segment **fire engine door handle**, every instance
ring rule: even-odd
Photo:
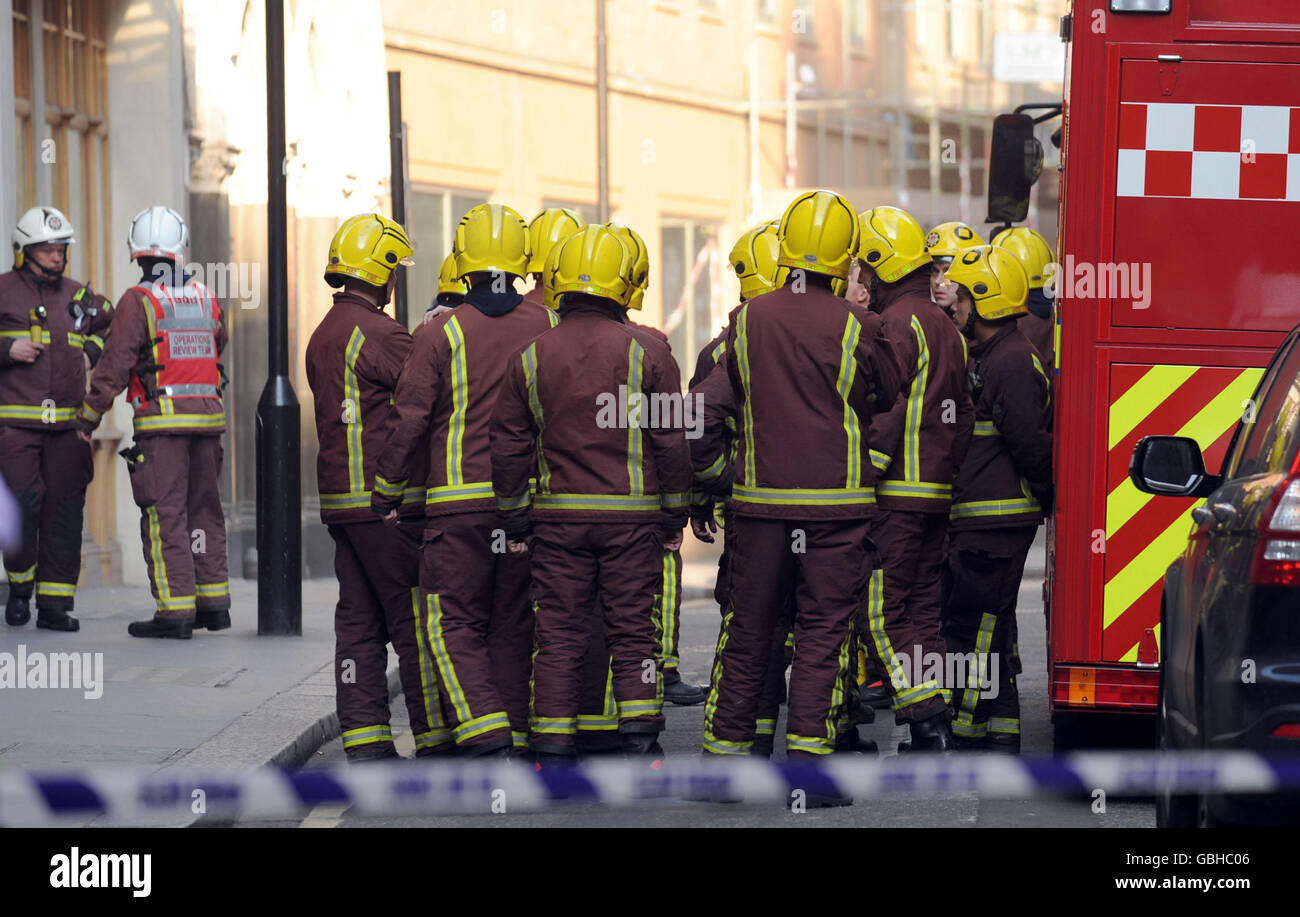
[[[1223,503],[1217,503],[1212,505],[1211,510],[1213,515],[1221,525],[1226,525],[1237,520],[1237,510],[1231,504]]]
[[[1194,521],[1199,525],[1205,525],[1213,521],[1214,515],[1208,507],[1204,506],[1197,506],[1192,509],[1191,514]]]

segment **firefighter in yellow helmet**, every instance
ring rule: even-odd
[[[506,553],[495,518],[489,432],[493,407],[510,362],[525,344],[557,323],[554,313],[523,298],[513,286],[527,271],[532,245],[527,225],[515,210],[500,204],[484,204],[467,211],[457,227],[453,250],[459,275],[469,287],[462,304],[436,320],[416,340],[395,392],[395,410],[379,460],[372,508],[389,519],[396,510],[413,469],[425,457],[429,467],[424,541],[420,561],[420,602],[434,659],[454,717],[452,735],[462,755],[507,754],[524,747],[528,726],[529,656],[532,646],[528,556]]]
[[[538,305],[544,305],[544,270],[549,255],[566,239],[586,226],[586,222],[576,211],[566,208],[548,208],[538,213],[528,225],[530,241],[530,255],[527,270],[534,282],[532,287],[525,295],[525,300]]]
[[[975,399],[975,438],[958,471],[952,506],[945,585],[945,632],[951,652],[979,654],[989,664],[984,678],[969,678],[954,696],[953,736],[958,747],[986,747],[1015,753],[1021,744],[1017,679],[1020,669],[1016,641],[1015,608],[1025,561],[1051,491],[1051,436],[1048,424],[1050,404],[1049,386],[1033,347],[1018,329],[1017,320],[1025,315],[1029,279],[1016,255],[998,246],[981,246],[958,253],[947,275],[958,291],[953,320],[970,342],[971,376]]]
[[[871,416],[892,406],[902,390],[898,356],[884,336],[881,317],[842,299],[862,231],[850,202],[828,190],[799,195],[779,220],[776,290],[746,302],[733,314],[722,359],[737,409],[739,448],[731,491],[729,536],[736,539],[730,561],[730,592],[705,712],[705,755],[746,755],[754,752],[758,704],[785,596],[793,591],[798,645],[791,670],[785,743],[789,759],[816,759],[835,751],[854,620],[871,583],[875,559],[869,520],[874,511],[875,469],[864,460]],[[703,444],[692,456],[696,469],[724,458],[725,420],[706,405]],[[850,798],[809,796],[810,804],[851,804]],[[698,483],[697,488],[720,497],[717,488]]]
[[[950,315],[955,294],[950,284],[944,283],[944,276],[954,256],[959,252],[986,243],[974,229],[967,224],[959,221],[949,221],[935,227],[926,235],[926,249],[932,259],[930,277],[930,287],[931,299]]]
[[[427,324],[436,316],[461,304],[468,289],[457,273],[455,256],[452,252],[444,260],[440,268],[438,279],[438,287],[434,301],[425,312],[423,323]]]
[[[1027,314],[1017,319],[1020,330],[1031,341],[1049,372],[1055,365],[1056,313],[1054,299],[1056,265],[1052,249],[1046,238],[1030,227],[1019,226],[1001,230],[993,239],[993,244],[1007,249],[1017,256],[1028,275],[1029,291],[1026,302]]]
[[[401,525],[386,528],[370,511],[371,491],[377,484],[377,464],[394,411],[391,400],[412,342],[408,331],[384,312],[401,266],[410,265],[413,247],[402,225],[380,214],[365,213],[347,219],[334,235],[324,273],[326,283],[337,289],[330,308],[312,334],[306,350],[306,373],[312,390],[319,447],[317,473],[322,519],[335,543],[335,569],[339,584],[339,601],[335,612],[337,705],[345,751],[350,762],[394,757],[386,676],[388,642],[395,648],[418,754],[450,750],[451,733],[440,706],[438,688],[413,592],[416,585],[422,488],[414,486],[404,495]]]
[[[861,636],[886,672],[896,722],[909,724],[911,737],[899,750],[943,751],[951,747],[947,701],[951,688],[904,663],[932,652],[942,656],[940,574],[954,475],[970,441],[973,412],[965,375],[966,347],[947,316],[930,298],[929,265],[925,231],[909,213],[886,205],[860,214],[863,238],[856,264],[856,281],[870,290],[871,308],[882,316],[889,339],[899,348],[906,389],[888,411],[872,420],[870,460],[881,473],[875,487],[880,518],[871,535],[880,548],[883,570],[873,588]]]
[[[576,755],[582,660],[589,644],[594,605],[599,595],[613,664],[614,717],[625,754],[663,755],[656,739],[664,727],[661,671],[649,679],[645,663],[659,657],[661,638],[654,599],[661,585],[664,551],[679,549],[687,515],[691,475],[689,452],[679,411],[648,415],[647,405],[668,403],[681,397],[677,368],[666,346],[626,325],[626,313],[633,291],[629,278],[635,256],[614,231],[594,224],[566,239],[556,259],[554,288],[559,297],[560,324],[536,337],[511,361],[492,420],[492,477],[500,519],[511,552],[531,553],[536,623],[530,746],[544,765]],[[530,496],[529,479],[536,468],[536,496]]]

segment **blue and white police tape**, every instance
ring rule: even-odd
[[[705,760],[694,757],[668,760],[656,768],[635,760],[594,760],[575,767],[538,770],[522,762],[410,762],[291,772],[269,769],[250,771],[144,772],[109,768],[63,773],[29,773],[8,768],[0,772],[0,826],[55,824],[98,816],[110,824],[183,824],[199,818],[279,819],[300,816],[325,803],[349,808],[357,815],[510,814],[581,802],[633,807],[679,800],[785,802],[794,793],[853,796],[856,800],[884,797],[933,797],[972,794],[985,798],[1023,798],[1052,795],[1150,796],[1159,793],[1300,794],[1300,756],[1266,757],[1247,752],[1088,752],[1054,759],[992,755],[914,755],[880,758],[837,756],[811,764],[746,758]]]

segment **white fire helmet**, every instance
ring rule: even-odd
[[[15,268],[21,268],[25,259],[25,247],[32,245],[50,242],[70,243],[75,242],[73,227],[64,214],[56,208],[41,206],[32,208],[25,212],[14,227],[12,238]]]
[[[137,214],[131,222],[127,240],[131,260],[146,257],[166,258],[179,263],[183,261],[185,251],[188,246],[188,229],[179,214],[166,206],[153,206]]]

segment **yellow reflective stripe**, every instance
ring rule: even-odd
[[[147,529],[151,556],[153,561],[152,568],[154,589],[161,609],[163,602],[171,598],[164,557],[162,551],[160,527],[156,506],[150,506],[146,508]]]
[[[1045,398],[1046,396],[1045,410],[1050,410],[1051,404],[1051,386],[1049,378],[1044,369],[1039,356],[1031,351],[1031,358],[1033,367],[1043,380],[1045,384]]]
[[[545,456],[543,441],[545,423],[537,385],[537,365],[536,343],[532,342],[521,354],[530,411],[537,429],[536,454],[538,465],[538,490],[549,491],[550,471]]]
[[[574,734],[577,730],[577,717],[539,717],[533,716],[530,721],[530,727],[532,732],[540,734]]]
[[[516,749],[526,749],[527,747],[528,734],[525,732],[516,731],[512,730],[512,736],[513,744]],[[552,322],[552,326],[554,326],[554,322]]]
[[[539,493],[535,496],[534,505],[536,509],[634,511],[657,510],[660,506],[660,499],[658,495],[577,494],[561,494]]]
[[[974,435],[979,436],[996,436],[1000,435],[999,431],[996,426],[992,421],[976,421],[974,428]]]
[[[712,350],[711,357],[715,365],[719,363],[726,351],[726,341],[725,338]]]
[[[758,718],[756,721],[756,727],[755,729],[756,735],[774,735],[777,720],[774,718]]]
[[[451,387],[453,407],[448,422],[446,453],[446,479],[449,486],[463,483],[463,444],[468,403],[466,340],[458,319],[454,314],[443,326],[451,347]]]
[[[30,568],[22,571],[8,571],[8,579],[10,583],[23,584],[33,581],[37,564],[33,564]]]
[[[629,718],[643,716],[651,716],[660,715],[662,708],[662,702],[658,700],[633,700],[629,701],[617,701],[617,707],[619,718]]]
[[[980,517],[992,517],[1041,512],[1041,506],[1035,499],[1014,499],[1012,500],[995,500],[954,503],[950,509],[950,519],[964,519]]]
[[[509,729],[510,725],[508,716],[503,710],[498,712],[478,717],[462,723],[453,730],[453,736],[458,743],[466,741],[499,729]]]
[[[228,580],[219,582],[202,584],[196,584],[196,595],[200,597],[224,597],[230,594],[229,584]]]
[[[417,586],[410,589],[416,636],[419,672],[426,725],[431,726],[430,744],[438,744],[444,740],[440,736],[436,742],[431,733],[445,733],[445,740],[451,738],[450,732],[446,731],[440,706],[438,702],[440,695],[438,690],[434,664],[426,644],[426,632],[427,622],[422,619],[423,606],[420,599],[420,591]]]
[[[0,404],[0,419],[33,420],[40,420],[48,422],[59,422],[72,420],[78,411],[76,407],[57,407],[50,409],[42,406],[18,405]],[[46,420],[52,416],[53,420]]]
[[[733,742],[716,738],[707,730],[704,735],[703,750],[714,754],[735,755],[748,755],[752,751],[753,741],[741,742]]]
[[[712,723],[718,700],[719,690],[724,669],[722,661],[724,651],[729,641],[729,628],[735,613],[734,605],[729,600],[715,656],[715,660],[711,675],[710,689],[705,703],[704,720],[704,748],[709,751],[709,741],[713,734],[713,727]],[[721,744],[726,744],[719,740],[714,740]]]
[[[428,598],[429,617],[428,625],[431,648],[442,680],[448,687],[450,701],[460,722],[471,721],[470,709],[459,681],[442,632],[442,622],[443,614],[440,593],[431,593]]]
[[[31,340],[30,330],[22,330],[20,331],[8,331],[0,332],[0,338],[24,339]],[[41,343],[48,345],[52,343],[51,335],[48,329],[41,331]]]
[[[212,414],[177,414],[142,416],[135,417],[134,426],[137,431],[145,431],[153,429],[214,429],[224,426],[225,422],[224,412]]]
[[[532,499],[532,495],[526,492],[516,497],[504,497],[499,494],[495,494],[496,500],[496,509],[500,512],[508,512],[520,509],[529,506]]]
[[[811,489],[795,489],[743,486],[736,485],[733,489],[733,501],[787,505],[840,505],[873,504],[875,500],[875,490],[870,487]]]
[[[726,458],[725,454],[720,454],[707,468],[702,471],[694,472],[693,477],[695,481],[702,482],[710,481],[720,476],[726,465]]]
[[[820,755],[830,755],[834,750],[834,740],[817,737],[798,736],[787,732],[786,739],[786,751],[800,751]]]
[[[967,684],[962,694],[960,710],[972,718],[981,695],[980,676],[985,674],[996,623],[996,616],[985,612],[981,618],[975,645],[976,658],[978,662],[976,671],[967,670]]]
[[[930,360],[928,345],[923,328],[918,317],[913,316],[911,322],[918,349],[917,371],[907,403],[905,421],[904,481],[917,482],[920,476],[920,459],[919,455],[920,431],[927,381],[927,371]]]
[[[360,492],[333,494],[329,493],[320,493],[320,508],[329,510],[338,509],[369,508],[371,501],[371,495],[369,491],[358,491]]]
[[[891,461],[891,457],[879,451],[872,449],[869,454],[872,465],[879,471],[885,471],[889,466]]]
[[[924,498],[945,500],[951,498],[952,492],[952,485],[932,482],[887,480],[878,482],[875,489],[878,496]]]
[[[1190,509],[1185,513],[1181,514],[1155,538],[1126,566],[1105,584],[1103,592],[1103,629],[1110,626],[1138,597],[1144,594],[1155,583],[1163,578],[1169,563],[1186,549],[1191,526]]]
[[[349,421],[345,424],[349,475],[349,486],[352,493],[366,490],[364,470],[362,408],[356,364],[366,337],[357,326],[352,333],[345,351],[344,386],[345,410],[350,406]]]
[[[35,591],[38,595],[63,596],[71,597],[75,595],[76,586],[75,583],[65,583],[37,581],[35,585]]]
[[[1260,368],[1243,369],[1236,378],[1213,398],[1173,435],[1195,438],[1202,450],[1206,449],[1241,420],[1242,406],[1252,395],[1264,370]],[[1106,498],[1106,537],[1110,538],[1155,497],[1138,491],[1127,476]],[[1148,413],[1159,405],[1152,404],[1147,406]],[[1112,422],[1115,415],[1112,407]]]
[[[85,336],[77,333],[69,332],[67,335],[67,344],[72,347],[78,349],[84,349]]]
[[[408,479],[402,479],[396,482],[390,482],[381,474],[376,473],[374,491],[385,497],[397,497],[403,494]]]
[[[402,496],[402,505],[414,504],[418,504],[424,501],[426,497],[426,492],[424,487],[407,487],[403,489]]]
[[[450,731],[444,728],[438,728],[414,736],[415,745],[417,749],[432,748],[447,744],[453,741]]]
[[[757,484],[753,410],[752,405],[752,388],[751,384],[747,324],[749,305],[742,306],[736,318],[737,337],[736,354],[743,391],[743,419],[745,450],[745,463],[741,477],[745,486],[753,487]]]
[[[577,718],[577,728],[578,732],[593,731],[613,731],[618,729],[619,722],[617,717],[612,717],[601,715],[590,715],[580,714]]]
[[[969,714],[959,713],[950,726],[954,736],[970,739],[975,739],[985,737],[987,733],[987,722],[974,723]]]
[[[988,724],[988,731],[992,733],[1013,734],[1020,735],[1020,722],[1019,718],[998,717],[990,717]]]
[[[827,715],[824,721],[826,730],[825,736],[832,749],[838,729],[837,720],[847,719],[847,711],[843,711],[844,695],[844,682],[849,670],[850,658],[850,649],[854,628],[854,622],[850,620],[837,658],[839,670],[833,686]],[[788,742],[791,736],[787,735],[787,748],[791,747]],[[793,639],[793,632],[788,637]],[[844,716],[836,716],[842,712]]]
[[[443,485],[428,488],[425,492],[425,502],[429,505],[434,505],[466,500],[472,500],[490,498],[494,496],[493,487],[490,482],[480,482],[453,486]],[[525,504],[527,499],[525,495]]]
[[[685,508],[690,506],[690,492],[664,492],[659,495],[660,499],[660,504],[664,509]]]
[[[853,315],[848,313],[841,343],[842,347],[841,360],[836,385],[843,404],[843,425],[847,439],[846,488],[856,488],[862,484],[861,452],[861,430],[858,417],[849,401],[857,367],[855,356],[861,332],[861,326]]]
[[[158,610],[173,611],[195,610],[196,606],[196,596],[182,596],[157,601]]]
[[[1195,366],[1156,365],[1150,368],[1138,381],[1110,405],[1107,450],[1112,449],[1122,440],[1149,414],[1154,406],[1162,403],[1200,368]]]
[[[105,342],[102,337],[96,334],[91,334],[86,337],[86,341],[96,344],[102,351]]]
[[[883,610],[883,570],[878,568],[872,571],[868,590],[867,603],[868,632],[878,657],[886,667],[892,666],[889,676],[895,694],[910,689],[910,683],[905,670],[893,649],[890,639],[885,629]]]
[[[391,727],[387,725],[377,725],[343,731],[342,736],[345,749],[367,744],[392,741]]]
[[[627,387],[629,408],[627,419],[628,434],[627,463],[629,491],[633,495],[640,495],[644,493],[643,449],[641,423],[644,419],[645,404],[642,389],[644,350],[634,338],[629,342]],[[635,398],[635,409],[631,407]]]
[[[80,411],[89,421],[96,422],[101,418],[102,414],[90,407],[88,403],[83,403],[81,406]]]
[[[676,646],[673,640],[673,634],[676,628],[676,619],[678,612],[679,596],[677,584],[680,560],[678,553],[673,551],[665,551],[662,558],[661,573],[660,606],[662,623],[661,628],[662,632],[661,643],[664,668],[675,668],[680,661],[676,653]]]

